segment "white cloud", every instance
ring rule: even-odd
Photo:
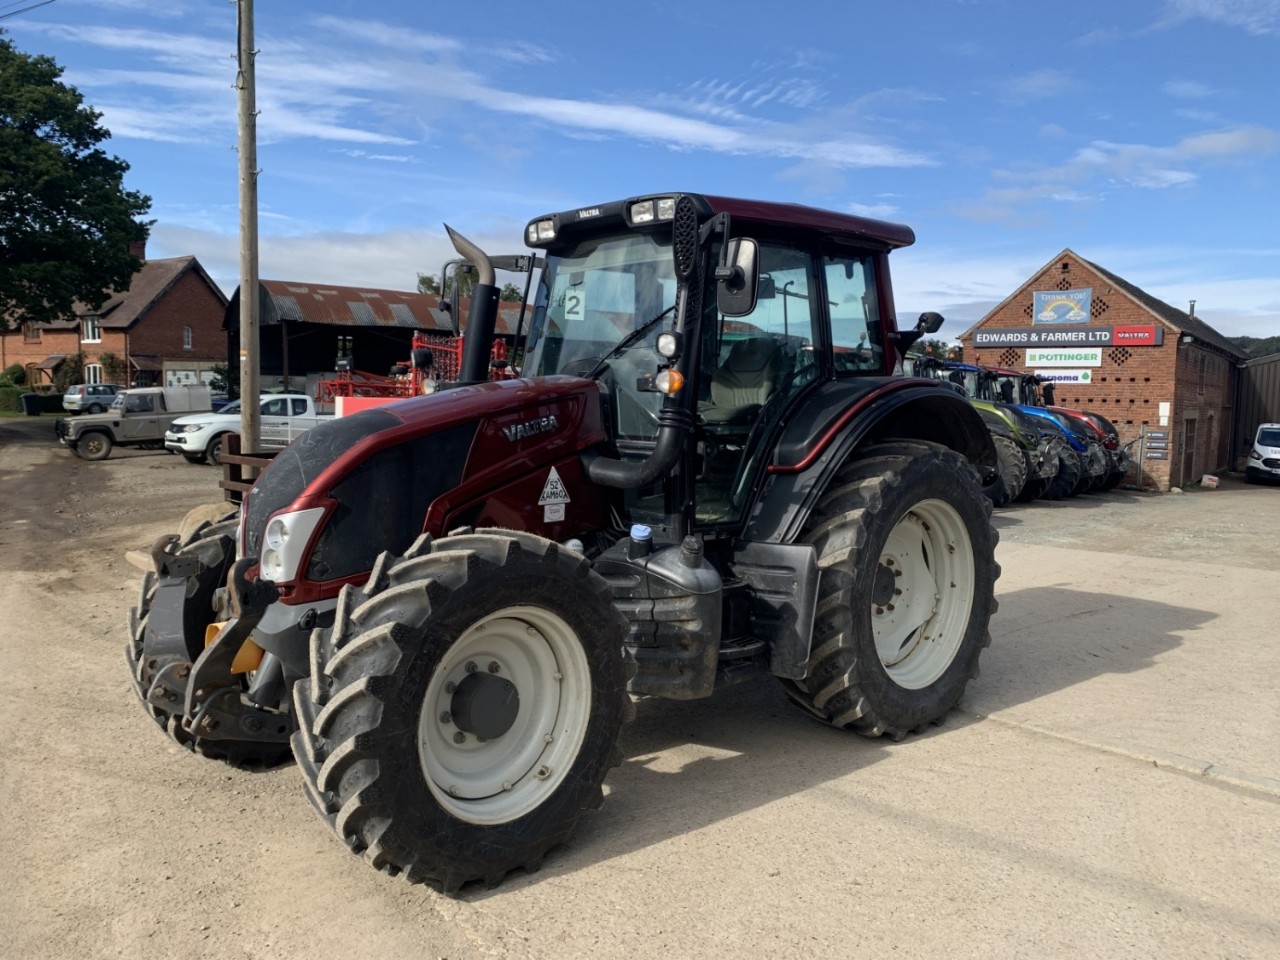
[[[1162,88],[1165,93],[1174,97],[1186,99],[1199,99],[1213,96],[1218,92],[1211,87],[1198,81],[1184,80],[1170,80],[1165,83]]]
[[[1080,88],[1081,84],[1066,71],[1052,68],[1043,68],[1019,76],[1007,78],[1000,83],[999,95],[1002,100],[1012,103],[1022,103],[1064,95]]]
[[[1280,0],[1166,0],[1164,16],[1156,26],[1174,26],[1193,19],[1201,19],[1231,27],[1242,29],[1250,34],[1260,36],[1280,33]]]
[[[875,204],[866,204],[851,202],[846,206],[849,212],[859,216],[882,219],[887,219],[899,214],[900,208],[894,205],[885,203]]]
[[[1221,158],[1275,153],[1279,141],[1274,131],[1259,126],[1247,126],[1230,130],[1200,134],[1185,138],[1178,143],[1175,149],[1179,155],[1189,157]]]

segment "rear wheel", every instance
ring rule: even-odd
[[[991,504],[982,494],[972,467],[958,453],[936,444],[904,440],[872,446],[845,465],[814,511],[803,538],[819,551],[820,585],[808,674],[804,679],[781,681],[792,699],[822,721],[870,736],[888,735],[897,739],[939,721],[958,703],[969,680],[977,675],[980,651],[989,644],[988,621],[995,610],[994,583],[1000,572],[993,555],[998,536],[990,522]]]
[[[1081,474],[1081,462],[1078,454],[1073,449],[1063,448],[1058,455],[1058,471],[1046,490],[1044,494],[1044,499],[1059,500],[1073,495]]]
[[[631,703],[625,691],[629,670],[623,647],[627,624],[612,605],[609,587],[584,558],[531,534],[488,529],[433,541],[425,536],[401,559],[384,554],[364,590],[344,589],[333,627],[312,633],[312,674],[293,687],[299,726],[293,745],[310,800],[347,846],[380,869],[451,893],[474,879],[494,884],[515,867],[534,868],[551,848],[567,840],[585,810],[601,803],[604,776],[621,758],[615,742]]]
[[[91,414],[99,414],[103,412],[104,408],[100,404],[94,403],[89,406],[87,412]]]
[[[113,444],[110,436],[100,431],[91,431],[81,436],[77,443],[76,450],[82,458],[92,461],[98,461],[106,459],[110,454]]]

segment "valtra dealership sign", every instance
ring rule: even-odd
[[[1161,346],[1163,342],[1163,324],[1106,326],[1088,325],[1046,325],[1035,327],[980,329],[973,333],[973,349],[1012,347],[1126,346],[1130,347]]]

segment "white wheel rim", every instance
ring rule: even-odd
[[[893,595],[886,601],[887,591],[872,597],[871,614],[873,635],[882,666],[895,684],[906,689],[922,689],[938,680],[954,660],[968,628],[975,584],[974,550],[963,520],[951,504],[933,498],[918,503],[899,520],[887,539],[878,563],[877,580],[893,579]]]
[[[517,606],[497,611],[474,624],[448,649],[428,686],[419,722],[418,737],[419,758],[430,792],[445,810],[460,820],[483,825],[507,823],[531,812],[552,795],[568,774],[584,742],[589,723],[592,693],[588,661],[574,630],[560,616],[539,607]],[[450,719],[454,688],[473,671],[484,671],[515,684],[520,703],[513,725],[501,736],[487,742],[460,730]]]

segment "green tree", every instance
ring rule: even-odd
[[[83,357],[79,354],[74,354],[66,358],[57,368],[53,381],[58,392],[64,393],[69,386],[85,382]]]
[[[470,266],[464,266],[455,271],[450,271],[450,284],[456,279],[458,285],[460,298],[464,299],[468,298],[476,282],[476,274]],[[418,273],[418,292],[438,295],[442,293],[439,278],[435,275]]]
[[[523,302],[524,298],[524,291],[514,283],[508,282],[502,286],[499,296],[499,300],[507,302]]]
[[[130,243],[146,240],[151,222],[138,219],[150,210],[151,198],[122,186],[128,164],[99,147],[111,134],[98,122],[102,114],[85,105],[78,90],[59,81],[63,71],[51,57],[22,54],[0,33],[0,325],[67,318],[76,300],[94,310],[106,300],[111,289],[125,289],[141,262],[130,253]]]
[[[126,385],[127,367],[125,361],[118,355],[112,352],[104,352],[99,355],[98,361],[101,366],[105,382]]]
[[[20,386],[25,385],[26,381],[26,372],[25,368],[22,364],[14,363],[4,370],[4,375],[13,385]]]

